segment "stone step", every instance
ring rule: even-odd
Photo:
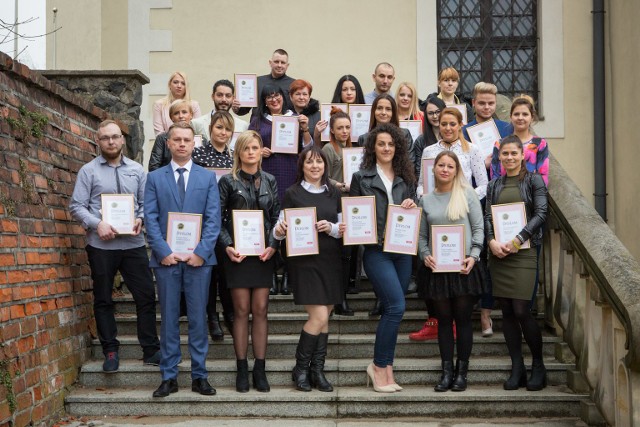
[[[80,383],[86,387],[103,387],[110,388],[133,387],[150,387],[157,386],[160,380],[159,367],[145,366],[138,360],[127,359],[121,361],[118,373],[106,374],[102,372],[102,360],[92,360],[83,365],[80,376]],[[394,375],[397,382],[402,385],[421,385],[428,388],[434,386],[439,380],[441,372],[441,364],[439,358],[420,359],[399,358],[394,360]],[[351,359],[345,360],[327,359],[325,367],[325,374],[335,387],[356,386],[366,386],[366,368],[371,359]],[[499,387],[510,375],[511,363],[508,357],[478,357],[470,360],[469,383],[474,385],[483,384],[493,384]],[[233,387],[235,383],[236,365],[234,360],[225,360],[213,361],[209,360],[207,364],[209,379],[215,387]],[[269,382],[274,386],[291,386],[291,371],[296,362],[292,359],[282,359],[268,360],[266,365]],[[567,370],[572,368],[571,365],[559,362],[549,357],[545,362],[548,380],[551,385],[567,384]],[[179,382],[185,384],[190,384],[190,361],[186,359],[179,364]]]
[[[188,383],[182,382],[180,391],[165,398],[153,398],[152,393],[155,387],[111,388],[76,387],[66,398],[66,408],[69,414],[87,416],[210,416],[223,417],[340,418],[357,417],[374,418],[395,417],[401,414],[405,417],[453,417],[460,419],[467,417],[480,418],[533,417],[579,417],[580,402],[588,399],[588,395],[574,394],[563,386],[551,386],[539,392],[530,392],[525,390],[505,391],[499,386],[473,385],[465,392],[435,393],[431,387],[419,386],[407,386],[403,391],[390,394],[375,393],[371,388],[359,387],[339,387],[329,393],[314,391],[307,393],[297,391],[290,386],[273,386],[270,393],[262,393],[252,390],[247,393],[238,393],[232,387],[219,387],[217,396],[202,396],[191,391]]]
[[[372,358],[375,334],[329,334],[328,359]],[[409,341],[408,334],[400,334],[397,342],[395,355],[400,358],[407,357],[438,357],[439,352],[436,340],[420,342]],[[286,359],[294,356],[299,337],[297,334],[270,334],[267,352],[267,359]],[[498,355],[508,355],[505,342],[501,334],[495,334],[491,337],[482,338],[479,332],[474,332],[473,356]],[[135,336],[131,335],[121,335],[117,338],[120,342],[120,359],[136,359],[141,357],[141,349]],[[224,359],[235,360],[232,339],[226,335],[224,341],[210,344],[208,358],[217,360]],[[554,356],[555,344],[561,342],[560,338],[543,333],[543,351],[546,356]],[[94,339],[92,343],[92,353],[94,358],[98,359],[102,358],[102,349],[98,340]],[[184,357],[188,356],[187,335],[181,335],[181,350]],[[523,353],[528,354],[528,347],[523,343]],[[249,346],[249,358],[252,358],[251,346]]]

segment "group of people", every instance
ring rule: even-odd
[[[497,90],[494,84],[478,82],[467,117],[476,116],[467,126],[493,119],[501,135],[491,156],[484,157],[468,137],[456,94],[460,75],[450,67],[439,73],[438,90],[421,103],[413,84],[399,83],[395,97],[390,92],[396,73],[389,63],[379,63],[373,72],[374,90],[366,95],[354,75],[339,78],[331,103],[371,104],[370,130],[352,143],[350,115],[334,107],[329,120],[321,120],[318,100],[311,98],[312,84],[287,76],[288,53],[278,48],[269,61],[271,73],[258,78],[259,101],[248,123],[238,118],[251,110],[239,106],[232,81],[220,80],[213,85],[211,112],[200,116],[198,103],[190,99],[185,73],[177,72],[169,78],[169,95],[154,105],[154,129],[156,136],[147,174],[123,154],[124,138],[118,124],[107,119],[96,131],[100,155],[80,170],[70,206],[71,213],[87,230],[87,252],[94,282],[94,311],[105,358],[104,372],[118,371],[118,343],[111,292],[114,276],[119,269],[135,300],[144,362],[160,366],[163,381],[152,396],[162,398],[178,390],[177,369],[180,358],[179,316],[188,315],[192,390],[208,396],[217,393],[207,380],[205,361],[209,345],[207,330],[215,342],[224,336],[215,304],[219,294],[225,323],[233,338],[237,366],[236,391],[249,391],[248,334],[253,351],[252,382],[255,389],[266,393],[271,389],[265,371],[268,335],[267,311],[270,294],[293,292],[294,303],[303,306],[308,315],[297,345],[292,380],[297,390],[334,390],[324,373],[331,314],[353,315],[345,295],[356,291],[355,279],[360,260],[376,294],[379,318],[372,362],[366,370],[376,392],[392,393],[403,389],[394,379],[393,367],[398,331],[405,309],[405,297],[413,272],[430,313],[423,329],[411,335],[418,340],[437,335],[442,363],[442,376],[435,391],[465,391],[473,338],[471,316],[475,304],[481,301],[483,337],[493,332],[490,315],[496,297],[503,312],[503,330],[512,361],[512,373],[503,388],[541,390],[546,384],[540,329],[530,310],[537,283],[537,261],[546,214],[547,142],[532,135],[531,126],[537,116],[532,98],[518,96],[511,106],[511,124],[494,118]],[[341,244],[345,226],[342,219],[341,197],[374,196],[378,242],[360,248]],[[422,209],[417,256],[383,251],[388,205]],[[312,207],[316,210],[319,254],[288,258],[286,248],[287,224],[284,209]],[[465,256],[458,273],[435,273],[431,225],[464,224]],[[235,247],[234,210],[262,211],[265,250],[257,256],[242,255]],[[201,214],[201,235],[196,247],[189,255],[175,253],[167,242],[168,213]],[[133,194],[136,220],[131,233],[122,235],[102,218],[101,194]],[[492,205],[525,202],[526,226],[509,241],[497,241],[491,214]],[[299,124],[298,155],[272,152],[272,120],[274,115],[296,116]],[[342,166],[343,148],[364,147],[361,169],[348,178]],[[155,274],[162,318],[160,342],[155,331],[154,289],[149,266]],[[421,165],[424,158],[434,159],[434,190],[425,187]],[[399,127],[401,120],[422,120],[423,132],[414,142],[409,131]],[[523,334],[533,356],[531,378],[527,378],[521,347]],[[142,230],[143,220],[152,254],[148,262]],[[219,180],[210,169],[230,169]],[[320,139],[328,127],[330,137],[326,144]],[[241,132],[232,145],[232,133]],[[195,148],[196,135],[203,143]],[[521,249],[527,241],[533,249]]]

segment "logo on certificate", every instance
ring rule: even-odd
[[[182,223],[178,223],[177,228],[180,230],[184,229],[184,224]]]
[[[117,202],[113,202],[111,205],[112,208],[116,208],[118,205],[118,203]]]
[[[360,112],[359,111],[356,115],[357,118],[361,118],[362,117],[362,113]]]
[[[241,82],[242,85],[245,85],[246,83],[245,79],[244,81],[243,79]]]
[[[351,157],[351,161],[356,161],[357,159],[357,155],[356,157],[355,155]]]
[[[248,224],[248,219],[247,221],[246,219],[242,221],[242,225],[245,226],[249,225]]]
[[[281,129],[283,129],[287,126],[283,123],[281,123],[280,126]]]
[[[403,223],[404,217],[401,215],[397,217],[397,222],[401,223],[402,221]]]
[[[505,213],[504,213],[502,217],[504,221],[505,220],[508,220],[509,216],[509,214]]]
[[[443,235],[441,238],[441,239],[443,242],[447,242],[448,241],[448,237],[447,235]]]
[[[300,225],[302,221],[301,220],[300,218],[296,218],[295,220],[295,224],[298,225]]]
[[[357,207],[353,207],[352,209],[352,213],[354,214],[358,214],[359,210]]]
[[[478,135],[478,137],[482,138],[484,136],[483,132],[479,132]]]

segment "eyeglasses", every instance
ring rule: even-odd
[[[108,142],[112,140],[114,141],[118,141],[124,135],[120,134],[116,134],[118,135],[105,136],[107,135],[99,137],[98,140],[102,142]]]
[[[427,115],[430,116],[434,117],[439,115],[441,112],[441,110],[434,110],[436,111],[427,112]]]
[[[278,93],[279,94],[276,94],[270,95],[266,97],[266,101],[273,101],[278,99],[281,98],[282,95]]]

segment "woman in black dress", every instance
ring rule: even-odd
[[[253,370],[253,385],[258,391],[267,392],[271,390],[265,374],[265,361],[267,342],[267,313],[269,294],[274,267],[272,257],[280,244],[273,236],[273,227],[276,223],[280,210],[276,181],[273,176],[261,170],[262,153],[262,142],[258,132],[246,131],[241,134],[236,143],[234,153],[234,161],[231,173],[223,176],[218,183],[221,201],[222,225],[217,244],[226,254],[222,259],[228,287],[231,291],[234,309],[233,335],[237,364],[236,391],[245,393],[249,390],[247,357],[248,339],[248,321],[250,312],[252,316],[251,336],[253,352],[255,359]],[[233,210],[263,210],[264,232],[266,248],[262,254],[257,257],[240,255],[234,247],[232,214]]]
[[[542,243],[542,230],[547,214],[547,190],[541,175],[527,170],[523,152],[523,145],[518,136],[512,135],[500,140],[499,156],[502,167],[506,172],[505,176],[497,177],[488,183],[485,212],[485,227],[489,250],[489,258],[488,263],[493,284],[493,296],[499,301],[503,316],[503,332],[512,362],[511,377],[503,384],[504,390],[516,390],[521,386],[526,386],[527,390],[538,391],[546,386],[546,371],[542,357],[542,338],[540,328],[530,309],[530,304],[535,286],[537,266],[536,246]],[[491,209],[493,205],[524,202],[526,214],[526,224],[516,236],[504,236],[508,241],[497,241],[495,234]],[[522,339],[523,335],[529,347],[533,359],[532,363],[531,376],[528,380],[522,354]],[[521,246],[529,240],[531,248],[526,249]]]
[[[319,147],[314,145],[303,150],[298,159],[297,182],[286,190],[283,203],[283,210],[289,208],[315,207],[317,220],[315,225],[318,233],[319,254],[313,255],[289,257],[288,262],[290,279],[293,290],[295,304],[304,305],[309,317],[302,330],[296,352],[296,365],[291,374],[298,390],[309,391],[315,386],[320,391],[330,392],[334,389],[324,376],[324,366],[327,350],[329,318],[333,305],[342,301],[341,284],[342,277],[341,266],[341,245],[339,240],[344,230],[344,224],[341,224],[341,205],[339,191],[329,182],[326,156]],[[284,212],[281,212],[279,221],[274,230],[274,236],[280,240],[286,237],[288,225],[284,218]]]

